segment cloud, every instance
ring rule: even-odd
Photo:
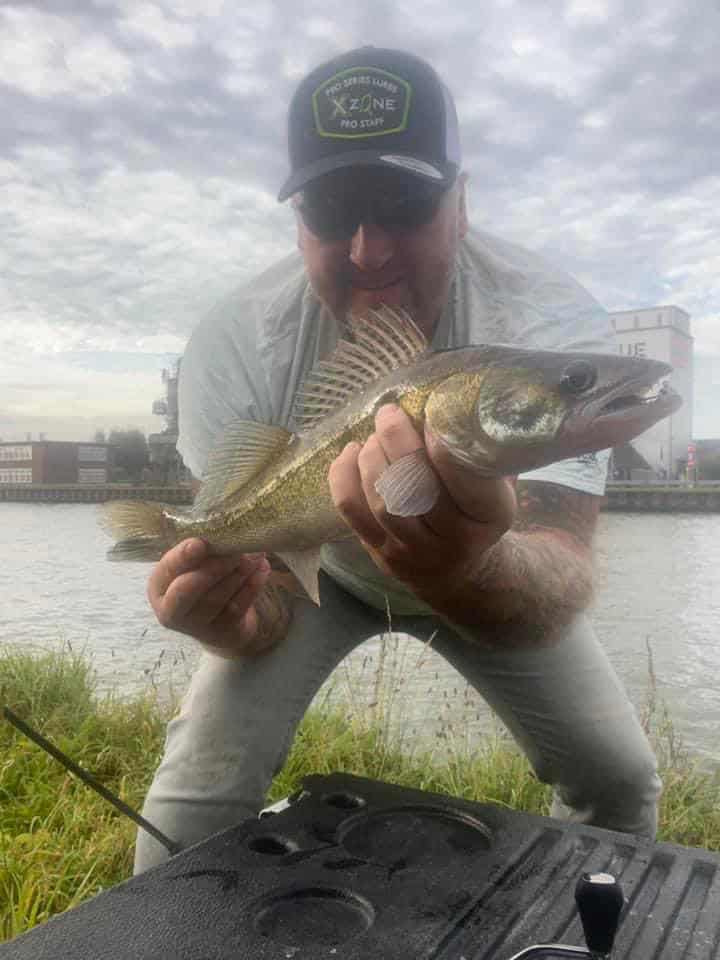
[[[716,45],[720,15],[710,0],[689,7],[676,1],[627,5],[618,0],[490,0],[479,15],[469,1],[403,0],[329,10],[320,0],[234,3],[224,0],[57,0],[52,4],[27,1],[0,5],[1,84],[0,171],[2,249],[0,253],[0,408],[22,416],[39,415],[37,403],[74,417],[82,404],[114,404],[118,415],[143,416],[157,393],[157,381],[140,356],[179,352],[198,318],[224,293],[294,247],[292,217],[274,198],[286,173],[285,118],[289,99],[300,77],[318,62],[352,46],[367,43],[403,47],[430,59],[457,99],[466,165],[472,176],[471,209],[476,225],[542,251],[576,275],[611,310],[674,302],[691,313],[699,358],[698,375],[709,379],[720,352],[716,320],[720,291],[720,182],[716,159],[720,128]],[[699,384],[695,419],[719,435],[712,390]],[[115,354],[131,367],[97,369],[97,358]]]
[[[93,101],[115,93],[127,93],[132,83],[134,70],[132,61],[111,39],[92,27],[88,31],[88,21],[83,18],[51,14],[39,9],[9,7],[2,11],[3,30],[0,34],[0,55],[5,83],[30,96],[48,98],[71,95],[81,101]]]
[[[125,13],[118,22],[118,28],[138,34],[145,40],[160,47],[167,49],[193,45],[196,37],[196,30],[193,24],[182,21],[172,16],[154,4],[148,3],[134,3],[125,8]]]

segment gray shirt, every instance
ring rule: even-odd
[[[195,328],[182,360],[179,384],[180,433],[177,447],[193,476],[202,477],[211,450],[227,423],[237,417],[292,427],[291,416],[295,393],[314,363],[330,354],[338,339],[338,323],[311,291],[299,252],[281,261],[219,303]],[[573,279],[524,248],[473,229],[460,245],[450,295],[432,342],[436,349],[479,343],[501,343],[543,349],[615,352],[609,317],[604,309]],[[356,540],[323,548],[323,568],[347,589],[374,606],[400,614],[430,611],[400,584],[381,574]],[[556,463],[524,475],[601,496],[604,492],[609,450]]]

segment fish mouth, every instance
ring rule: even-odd
[[[618,421],[634,419],[639,415],[644,419],[646,415],[651,419],[659,419],[679,408],[682,403],[681,397],[663,377],[650,383],[637,381],[619,386],[591,405],[594,409],[587,411],[596,422]]]
[[[577,437],[583,434],[594,437],[594,443],[599,436],[605,437],[608,447],[632,439],[682,406],[682,397],[666,382],[670,371],[666,369],[651,379],[647,376],[626,380],[604,392],[601,396],[593,398],[570,414],[564,425],[568,434]]]

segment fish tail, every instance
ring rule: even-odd
[[[174,523],[166,514],[164,505],[156,502],[140,501],[112,501],[104,505],[101,516],[101,524],[110,535],[118,541],[108,550],[107,558],[112,561],[157,561],[176,540]]]

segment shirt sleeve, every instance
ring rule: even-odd
[[[200,480],[205,472],[210,453],[231,421],[242,419],[287,427],[297,386],[325,343],[321,335],[332,335],[329,321],[318,317],[317,300],[310,294],[300,255],[294,254],[274,265],[250,283],[234,291],[203,318],[193,332],[181,361],[178,388],[179,424],[178,451],[194,477]]]
[[[610,449],[594,453],[586,454],[580,457],[563,460],[541,468],[521,474],[519,478],[549,482],[557,484],[598,496],[603,496],[605,491],[610,453]]]
[[[267,411],[267,401],[260,362],[257,354],[250,305],[233,298],[229,298],[216,306],[196,327],[187,345],[181,361],[178,386],[179,432],[177,448],[186,466],[195,478],[200,479],[204,474],[210,452],[226,425],[235,419],[261,420]],[[237,313],[245,314],[243,323],[232,322]]]

